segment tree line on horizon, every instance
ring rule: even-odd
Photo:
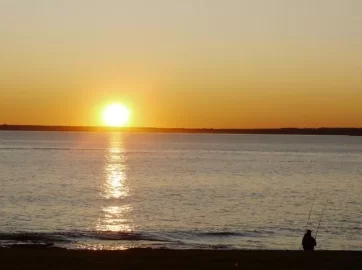
[[[4,124],[0,126],[0,130],[27,131],[84,131],[82,132],[91,131],[105,131],[107,132],[112,131],[135,132],[151,132],[174,133],[208,133],[231,134],[269,134],[312,135],[339,135],[362,136],[362,128],[330,128],[326,127],[316,128],[270,128],[238,129],[226,129],[204,128],[166,128],[144,127],[114,127],[92,126],[56,126],[34,125],[10,125]]]

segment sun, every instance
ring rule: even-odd
[[[120,104],[111,104],[106,107],[103,113],[103,119],[106,125],[114,127],[118,127],[126,125],[129,121],[130,117],[130,110],[126,107]]]

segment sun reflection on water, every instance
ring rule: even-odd
[[[130,212],[131,208],[128,204],[123,206],[113,206],[105,207],[102,209],[103,213],[103,217],[100,221],[97,227],[98,232],[99,231],[122,232],[131,232],[133,231],[133,227],[129,219],[123,217]]]
[[[106,156],[106,160],[104,169],[105,177],[105,181],[103,185],[101,195],[106,202],[102,209],[102,217],[98,220],[97,229],[99,231],[124,232],[134,231],[132,221],[128,217],[132,209],[131,205],[126,202],[126,200],[130,194],[129,186],[127,184],[127,176],[126,172],[127,170],[126,161],[121,134],[112,134],[110,139],[109,146]]]
[[[123,166],[118,164],[111,164],[109,163],[106,169],[107,180],[104,186],[104,197],[107,199],[115,198],[115,199],[127,197],[129,192],[128,188],[125,185],[126,175]]]

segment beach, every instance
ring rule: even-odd
[[[0,248],[1,269],[105,269],[310,269],[362,269],[362,252],[358,251],[318,251],[314,252],[292,251],[257,251],[235,250],[182,250],[152,249],[131,249],[123,251],[103,251],[69,250],[57,248],[34,247],[24,247]]]

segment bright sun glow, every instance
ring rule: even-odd
[[[130,117],[130,113],[129,109],[124,106],[120,104],[114,104],[107,106],[103,114],[103,118],[106,125],[111,126],[117,127],[126,125],[128,122]]]

